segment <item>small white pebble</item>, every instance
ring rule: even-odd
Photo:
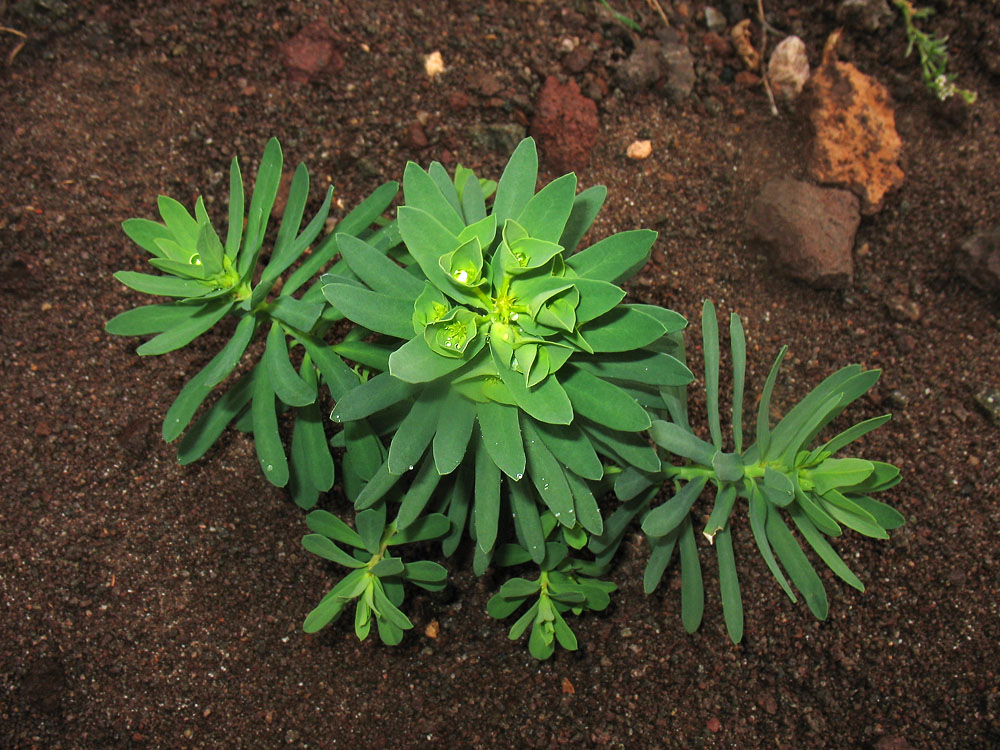
[[[442,56],[440,51],[435,51],[424,57],[425,72],[431,79],[443,73],[445,69]]]
[[[626,153],[627,157],[634,160],[640,160],[648,158],[651,154],[652,150],[651,140],[638,140],[631,143],[628,147]]]

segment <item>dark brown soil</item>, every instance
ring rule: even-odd
[[[786,599],[754,551],[748,527],[735,528],[747,620],[742,646],[728,643],[715,590],[708,592],[705,624],[691,637],[681,629],[676,575],[653,597],[640,590],[644,551],[637,535],[614,574],[621,587],[609,611],[577,621],[582,650],[538,664],[484,609],[500,579],[474,579],[468,559],[452,558],[453,590],[445,599],[415,594],[408,610],[417,627],[397,649],[357,641],[346,622],[307,638],[300,623],[330,582],[331,570],[301,549],[302,513],[260,475],[250,441],[234,432],[197,465],[179,468],[158,424],[175,393],[220,344],[212,335],[185,352],[140,360],[131,341],[106,336],[103,322],[139,301],[110,274],[144,266],[143,254],[119,229],[125,217],[153,215],[159,192],[190,202],[203,191],[214,214],[224,212],[225,170],[233,153],[253,165],[269,135],[279,136],[288,162],[305,161],[314,173],[314,200],[329,179],[337,186],[338,217],[383,180],[400,178],[405,160],[460,162],[496,177],[509,148],[486,127],[526,124],[546,76],[574,77],[593,96],[635,40],[590,2],[170,1],[0,2],[0,24],[27,32],[28,44],[7,64],[18,38],[0,30],[0,300],[3,391],[0,415],[0,747],[11,748],[345,747],[854,748],[987,748],[1000,746],[1000,669],[998,427],[974,404],[977,391],[1000,384],[1000,337],[996,301],[953,278],[951,254],[956,241],[1000,222],[1000,124],[997,2],[932,2],[939,12],[924,24],[951,35],[952,68],[981,98],[972,108],[938,105],[923,89],[898,21],[875,34],[847,29],[841,55],[890,87],[905,151],[906,184],[859,230],[854,289],[821,293],[777,277],[747,243],[744,225],[749,202],[769,176],[803,176],[806,131],[794,116],[771,117],[763,91],[733,82],[738,63],[705,49],[701,3],[667,4],[673,26],[686,34],[700,74],[692,97],[677,106],[656,92],[601,97],[599,139],[580,184],[607,184],[610,197],[595,234],[647,226],[661,231],[652,262],[629,288],[634,299],[663,303],[695,320],[704,296],[745,317],[755,393],[781,343],[791,346],[779,393],[785,407],[833,369],[854,361],[885,370],[881,383],[850,412],[858,419],[892,410],[896,419],[865,440],[864,455],[903,465],[906,480],[887,497],[909,521],[885,543],[850,535],[838,547],[869,588],[861,595],[826,574],[832,614],[823,624]],[[281,45],[316,20],[329,23],[340,55],[304,84],[290,84]],[[767,1],[771,23],[804,37],[814,63],[836,22],[835,4]],[[584,72],[566,73],[559,45],[569,36],[594,49]],[[644,2],[615,0],[652,34],[663,25]],[[625,146],[639,137],[653,140],[653,156],[637,163],[624,158]],[[440,49],[448,72],[432,82],[424,74],[423,55]],[[423,634],[432,619],[441,625],[436,639]]]

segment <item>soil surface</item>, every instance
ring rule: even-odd
[[[976,105],[938,104],[924,89],[897,16],[873,33],[848,26],[840,55],[889,87],[904,148],[905,183],[858,230],[853,288],[821,292],[779,277],[747,240],[747,208],[767,178],[803,176],[809,132],[794,112],[772,118],[763,89],[742,75],[739,59],[706,44],[702,3],[661,3],[695,58],[693,94],[675,102],[656,89],[625,94],[615,87],[614,67],[638,44],[635,35],[591,2],[240,0],[119,2],[0,1],[0,25],[25,32],[28,43],[0,28],[0,349],[3,377],[0,418],[0,744],[3,748],[476,748],[573,746],[607,748],[987,748],[1000,746],[1000,668],[998,426],[976,405],[976,393],[999,386],[1000,338],[996,300],[955,277],[951,257],[957,241],[1000,222],[999,4],[969,0],[938,1],[925,27],[950,36],[951,68],[980,97]],[[862,454],[903,466],[905,482],[885,496],[908,520],[886,543],[848,534],[836,546],[868,587],[861,595],[823,570],[832,605],[826,623],[787,600],[760,559],[742,517],[733,531],[747,617],[742,645],[728,642],[715,587],[708,586],[705,622],[693,636],[681,629],[676,568],[656,595],[642,594],[643,541],[636,534],[613,573],[621,588],[608,611],[573,621],[582,649],[539,664],[484,609],[504,574],[474,578],[468,553],[449,560],[453,584],[447,597],[411,593],[407,609],[416,627],[397,648],[357,641],[346,621],[308,638],[300,625],[335,573],[300,547],[304,515],[260,474],[249,439],[234,431],[201,462],[180,468],[158,425],[175,394],[221,344],[216,334],[162,358],[139,358],[133,341],[104,334],[104,321],[144,300],[112,279],[113,271],[145,267],[144,253],[119,230],[122,219],[155,215],[155,197],[164,192],[190,205],[199,193],[224,223],[227,162],[236,154],[251,175],[268,136],[279,137],[289,165],[304,160],[314,176],[313,203],[330,181],[337,187],[337,219],[385,179],[400,179],[406,161],[462,163],[494,178],[532,117],[538,93],[549,75],[575,80],[597,104],[600,130],[580,185],[605,184],[610,196],[591,237],[644,226],[660,230],[652,261],[629,287],[631,299],[665,304],[696,322],[703,297],[744,316],[749,346],[748,386],[757,394],[779,345],[791,347],[775,398],[784,409],[827,374],[851,361],[885,369],[880,383],[848,413],[858,419],[893,411],[894,421],[865,439]],[[837,23],[836,4],[766,1],[769,23],[803,38],[814,66]],[[284,44],[315,22],[325,24],[312,69],[290,71]],[[614,0],[653,39],[666,25],[646,2]],[[625,148],[637,138],[653,141],[648,160],[628,160]],[[423,57],[438,50],[447,70],[428,79]],[[757,3],[720,2],[733,21]],[[701,364],[696,327],[691,326],[692,364]]]

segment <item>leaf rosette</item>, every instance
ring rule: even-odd
[[[529,138],[513,152],[488,209],[486,184],[464,170],[453,180],[438,163],[425,170],[411,162],[403,175],[404,204],[397,211],[399,231],[411,263],[401,266],[364,241],[342,238],[339,243],[350,274],[329,274],[322,279],[325,298],[355,324],[376,334],[366,342],[373,350],[390,351],[385,369],[343,396],[331,416],[346,425],[365,419],[388,444],[377,468],[359,476],[350,494],[359,510],[390,499],[400,503],[397,522],[402,529],[421,515],[433,496],[441,499],[434,508],[451,516],[456,528],[444,543],[452,551],[466,526],[477,543],[475,569],[484,571],[503,528],[511,529],[537,562],[545,557],[540,516],[549,511],[560,525],[584,535],[602,533],[603,519],[593,492],[608,466],[637,464],[656,472],[660,461],[641,433],[651,425],[650,409],[666,409],[659,395],[659,384],[685,385],[693,376],[676,356],[685,319],[667,310],[622,302],[626,292],[618,285],[646,264],[656,233],[646,230],[620,233],[574,253],[603,203],[606,190],[593,187],[578,194],[573,173],[555,180],[536,192],[537,154]],[[398,481],[413,468],[411,481]]]

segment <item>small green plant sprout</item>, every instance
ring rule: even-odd
[[[370,633],[372,617],[376,622],[381,640],[390,646],[401,642],[404,631],[413,628],[409,618],[399,609],[404,599],[403,581],[407,581],[429,591],[441,591],[446,584],[447,570],[437,563],[429,561],[404,562],[401,558],[391,554],[391,548],[399,545],[437,539],[448,532],[451,524],[444,515],[430,513],[404,531],[398,531],[394,523],[386,524],[385,505],[364,511],[356,515],[356,531],[328,511],[314,509],[305,520],[313,533],[304,537],[302,543],[306,549],[321,557],[352,570],[321,601],[307,617],[303,626],[306,633],[314,633],[340,617],[348,603],[355,599],[355,633],[363,641]],[[337,543],[353,549],[349,554]]]
[[[939,38],[930,35],[918,29],[914,21],[927,18],[934,12],[931,7],[915,8],[910,0],[891,0],[903,17],[907,38],[906,57],[916,48],[920,59],[923,80],[926,86],[939,100],[943,101],[957,94],[968,104],[974,103],[977,98],[976,92],[958,88],[954,82],[957,76],[946,71],[948,58],[947,45],[947,37]]]
[[[274,138],[265,147],[249,207],[245,209],[243,182],[238,161],[234,157],[230,172],[229,220],[225,243],[220,240],[200,196],[195,204],[193,217],[178,201],[162,195],[158,202],[162,223],[140,218],[126,220],[123,225],[126,234],[153,257],[148,260],[163,276],[122,270],[114,277],[133,290],[173,300],[139,307],[120,314],[106,324],[108,333],[133,336],[155,335],[136,350],[141,355],[163,354],[186,346],[228,317],[236,320],[228,341],[202,370],[188,381],[168,410],[163,423],[163,438],[169,443],[184,434],[178,449],[178,460],[185,465],[203,456],[231,422],[253,435],[259,460],[267,480],[279,486],[290,484],[296,502],[307,509],[334,484],[334,468],[317,399],[321,382],[337,397],[358,383],[357,375],[338,357],[338,352],[353,354],[354,342],[349,338],[331,348],[322,341],[324,334],[341,316],[327,305],[315,278],[339,252],[335,234],[325,237],[307,254],[323,229],[329,213],[332,189],[328,190],[318,212],[303,229],[301,224],[309,192],[309,172],[300,164],[293,177],[284,214],[266,261],[261,261],[269,220],[282,173],[282,152]],[[374,226],[399,189],[396,183],[385,183],[337,225],[337,236],[360,236],[384,250],[399,242],[394,225]],[[267,340],[263,355],[230,384],[219,399],[189,428],[192,420],[207,396],[233,373],[251,350],[255,336]],[[293,432],[291,460],[286,457],[278,427],[278,413],[287,408],[297,409]],[[300,260],[300,264],[281,283],[283,274]],[[298,346],[307,353],[294,363]],[[304,293],[294,296],[308,282],[314,282]]]
[[[570,550],[586,545],[586,535],[559,526],[552,512],[545,512],[541,517],[542,529],[546,539],[545,556],[539,566],[539,576],[535,581],[517,577],[508,580],[488,602],[487,611],[493,618],[506,619],[531,600],[535,600],[509,630],[509,639],[518,640],[530,626],[529,651],[537,660],[551,657],[557,642],[566,650],[577,650],[579,642],[563,616],[569,612],[578,616],[584,611],[602,611],[610,604],[609,594],[617,588],[613,582],[597,579],[602,572],[599,566],[570,557]],[[522,544],[505,544],[498,549],[494,562],[499,566],[516,566],[532,563],[531,553]],[[558,540],[548,540],[558,530]]]
[[[698,436],[689,425],[685,393],[677,390],[668,399],[671,421],[654,420],[649,434],[668,454],[662,474],[672,488],[673,498],[651,509],[643,502],[632,505],[633,516],[639,516],[651,550],[643,584],[648,593],[657,587],[675,549],[679,548],[682,584],[682,624],[691,633],[701,624],[704,592],[691,510],[706,486],[713,486],[716,500],[702,533],[715,547],[725,624],[732,641],[738,643],[743,636],[743,611],[730,526],[737,499],[744,500],[754,539],[768,568],[794,603],[796,596],[781,567],[817,618],[826,619],[829,603],[822,582],[790,530],[783,514],[790,518],[802,538],[836,575],[862,592],[865,588],[824,537],[840,537],[844,526],[872,538],[888,538],[887,531],[899,527],[905,519],[895,510],[870,496],[898,484],[901,472],[890,464],[850,457],[836,457],[845,447],[888,421],[888,415],[865,420],[825,441],[817,442],[817,436],[853,402],[873,387],[881,372],[854,365],[840,369],[815,388],[772,428],[770,424],[771,395],[786,348],[782,349],[769,373],[757,408],[756,441],[745,447],[743,432],[743,396],[745,373],[745,336],[738,316],[730,319],[733,379],[731,452],[725,450],[720,412],[719,381],[720,354],[718,325],[713,305],[706,301],[702,316],[706,401],[710,442]],[[620,498],[629,499],[652,482],[626,469],[615,486]]]
[[[598,0],[599,4],[617,21],[623,26],[635,32],[642,33],[642,27],[634,20],[628,16],[617,11],[605,0]]]

